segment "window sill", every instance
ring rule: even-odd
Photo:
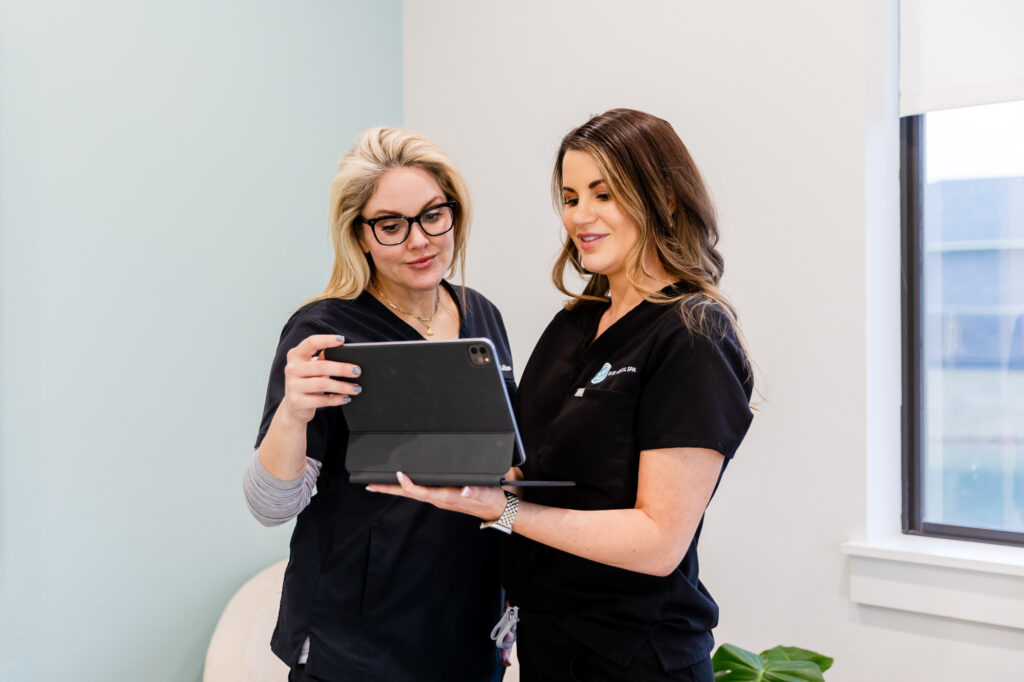
[[[936,538],[901,535],[889,539],[866,541],[848,541],[842,545],[842,551],[850,557],[849,566],[850,599],[855,603],[977,622],[1011,628],[1024,629],[1024,548],[1010,547]]]

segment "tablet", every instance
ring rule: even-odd
[[[356,364],[362,369],[358,381],[364,390],[342,409],[349,430],[346,466],[353,484],[397,484],[396,471],[403,471],[417,484],[443,486],[484,485],[574,485],[563,481],[504,481],[509,467],[523,464],[525,455],[512,410],[510,398],[492,342],[484,338],[433,341],[414,341],[350,344],[324,350],[327,360]]]

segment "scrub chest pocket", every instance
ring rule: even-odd
[[[555,436],[546,443],[538,457],[544,461],[545,475],[556,479],[575,480],[580,491],[588,490],[587,500],[579,500],[581,509],[595,509],[631,506],[635,503],[637,464],[634,454],[636,440],[633,428],[639,396],[635,393],[594,386],[588,382],[581,391],[577,388],[567,400],[559,415],[552,421],[550,433]]]

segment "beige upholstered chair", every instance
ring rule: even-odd
[[[277,618],[286,560],[282,560],[257,573],[236,592],[222,613],[209,644],[204,669],[203,682],[286,682],[289,669],[271,652],[269,643]]]
[[[261,571],[244,584],[232,598],[222,613],[208,647],[202,682],[287,682],[288,668],[271,652],[269,644],[277,617],[285,567],[288,560],[282,560]],[[519,678],[517,661],[513,652],[512,667],[507,670],[503,682],[518,682]]]

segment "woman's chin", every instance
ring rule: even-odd
[[[589,258],[584,257],[581,262],[586,271],[592,274],[605,274],[608,269],[607,264],[601,259],[594,257]]]
[[[432,268],[429,270],[417,272],[404,273],[404,276],[397,278],[384,277],[384,286],[403,288],[418,291],[432,291],[439,285],[443,277],[443,270]]]

